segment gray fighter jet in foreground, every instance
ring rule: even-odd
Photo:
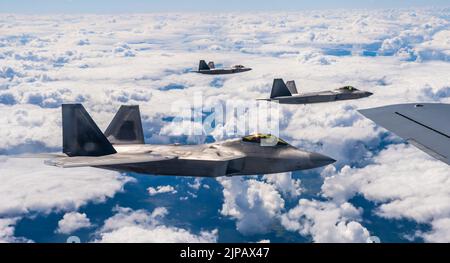
[[[361,114],[387,129],[398,135],[421,150],[427,153],[433,157],[449,165],[450,165],[450,124],[449,120],[450,110],[450,104],[444,104],[424,103],[416,104],[402,104],[392,105],[369,109],[359,110]]]
[[[252,68],[248,68],[241,65],[236,65],[230,68],[215,68],[214,62],[210,61],[207,65],[204,60],[200,60],[199,65],[198,71],[193,71],[195,72],[205,74],[217,75],[220,74],[230,74],[244,72],[252,70],[250,69]]]
[[[271,94],[269,99],[258,99],[260,100],[277,101],[281,104],[309,104],[316,103],[329,102],[343,100],[357,99],[367,97],[372,95],[372,92],[361,91],[351,86],[345,86],[334,90],[328,91],[314,92],[308,93],[298,94],[296,86],[294,81],[289,81],[285,84],[282,79],[274,79]]]
[[[172,175],[208,177],[262,174],[275,173],[309,169],[327,165],[336,162],[332,158],[316,153],[301,150],[272,135],[252,135],[237,139],[233,139],[215,143],[199,145],[156,145],[144,144],[143,130],[138,106],[122,106],[106,130],[103,134],[81,104],[62,104],[63,130],[63,155],[56,156],[52,159],[46,160],[46,164],[61,167],[82,167],[87,166],[125,172],[133,172],[147,174]]]

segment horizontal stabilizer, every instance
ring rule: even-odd
[[[75,157],[66,157],[50,159],[44,162],[48,165],[66,168],[81,167],[92,167],[101,166],[118,165],[122,165],[151,162],[169,160],[177,158],[176,156],[168,156],[145,154],[146,155],[126,154],[114,154],[112,155],[96,157],[81,156]]]
[[[8,158],[29,159],[37,159],[50,158],[67,157],[67,155],[62,153],[24,153],[26,154],[8,155]]]

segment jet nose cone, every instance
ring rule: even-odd
[[[374,94],[371,92],[365,92],[367,97],[368,97]]]
[[[310,161],[312,162],[314,166],[318,167],[327,165],[335,162],[337,161],[327,156],[317,153],[311,153],[310,157]]]

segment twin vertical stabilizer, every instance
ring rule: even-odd
[[[62,104],[63,135],[63,152],[70,156],[102,156],[117,153],[112,144],[144,144],[144,139],[141,119],[138,106],[122,106],[117,113],[108,127],[104,135],[81,104]]]

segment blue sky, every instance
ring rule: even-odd
[[[121,13],[179,11],[254,11],[287,10],[324,9],[347,8],[397,8],[420,7],[450,7],[449,0],[413,0],[407,1],[399,0],[395,1],[391,0],[359,0],[343,0],[339,1],[333,0],[300,1],[286,0],[248,0],[244,1],[240,0],[192,0],[188,1],[182,0],[167,0],[163,1],[145,0],[130,0],[126,1],[122,0],[56,0],[0,0],[0,12],[5,13],[30,13],[34,14],[47,13]]]

